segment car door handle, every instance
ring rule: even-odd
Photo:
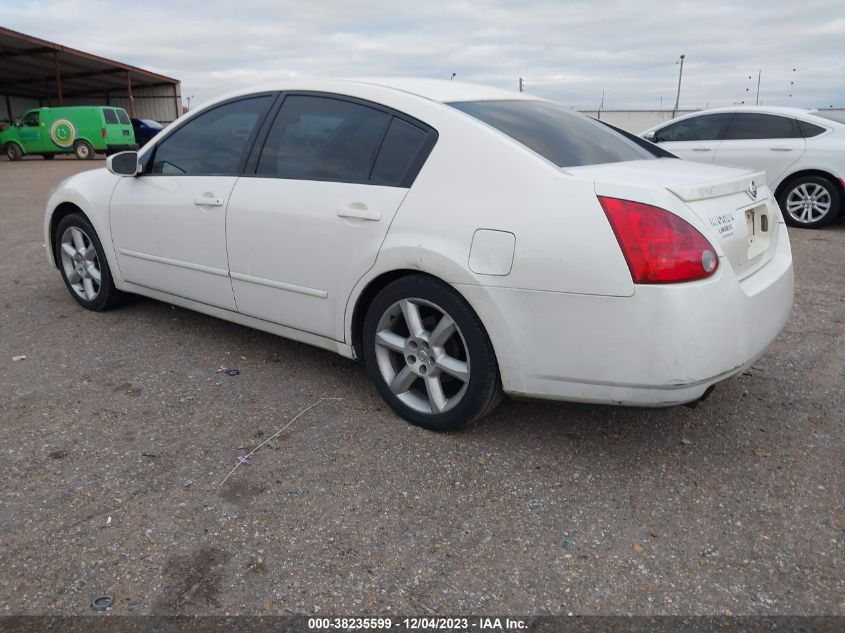
[[[343,209],[337,210],[337,216],[346,219],[355,219],[371,221],[379,221],[383,215],[379,211],[371,210],[364,205],[359,203],[355,203]]]
[[[775,151],[793,151],[793,148],[784,146],[774,146],[776,147],[771,147],[770,150]]]
[[[695,147],[691,150],[694,151],[703,152],[707,152],[711,151],[711,147]]]
[[[224,202],[223,198],[219,197],[216,197],[211,194],[204,194],[194,199],[194,204],[197,206],[209,206],[216,207],[223,206]]]

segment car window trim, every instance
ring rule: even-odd
[[[309,90],[289,90],[279,92],[279,98],[267,116],[247,160],[242,176],[248,178],[272,178],[280,180],[292,180],[322,182],[332,182],[403,188],[410,188],[439,138],[439,134],[435,128],[407,114],[385,105],[357,97],[332,92]],[[391,117],[384,129],[377,149],[372,157],[367,179],[321,178],[287,178],[272,174],[257,174],[258,161],[268,138],[270,129],[285,101],[289,96],[301,96],[327,98],[355,104],[381,111]],[[391,184],[372,182],[371,177],[393,118],[397,118],[426,132],[426,138],[407,168],[399,184]]]
[[[198,175],[185,174],[187,175],[154,173],[151,171],[155,163],[155,157],[160,145],[175,133],[194,120],[192,118],[168,131],[162,138],[157,138],[161,132],[156,135],[155,142],[150,151],[144,158],[141,172],[137,177],[177,177],[181,178],[192,177],[239,177],[245,174],[244,170],[254,149],[256,143],[270,113],[274,111],[275,106],[279,102],[281,93],[277,91],[264,91],[256,93],[238,96],[220,102],[209,108],[201,110],[197,116],[210,112],[216,109],[233,103],[250,99],[270,96],[271,100],[270,104],[259,118],[261,120],[254,127],[246,144],[248,150],[245,154],[246,158],[242,158],[237,173],[214,173]]]

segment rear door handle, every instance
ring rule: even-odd
[[[774,146],[776,147],[771,147],[770,150],[775,151],[793,151],[793,148],[784,146]]]
[[[216,207],[223,206],[224,202],[223,198],[214,196],[213,194],[204,194],[194,199],[194,205],[199,206],[207,206]]]
[[[365,204],[355,203],[347,207],[337,211],[337,216],[346,219],[354,219],[370,221],[379,221],[383,215],[378,211],[368,209]]]
[[[706,152],[712,151],[710,147],[693,147],[691,151]]]

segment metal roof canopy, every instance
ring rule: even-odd
[[[110,92],[123,92],[129,97],[129,109],[132,116],[132,87],[173,86],[173,96],[177,96],[176,87],[180,82],[176,79],[11,30],[0,26],[0,94],[46,101],[56,101],[61,107],[64,98],[106,95]]]

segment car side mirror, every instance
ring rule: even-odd
[[[124,151],[108,156],[106,160],[106,167],[111,174],[122,176],[136,176],[140,171],[140,167],[138,161],[138,152],[134,151]]]
[[[657,142],[656,132],[655,134],[654,130],[643,135],[643,138],[651,142]]]

